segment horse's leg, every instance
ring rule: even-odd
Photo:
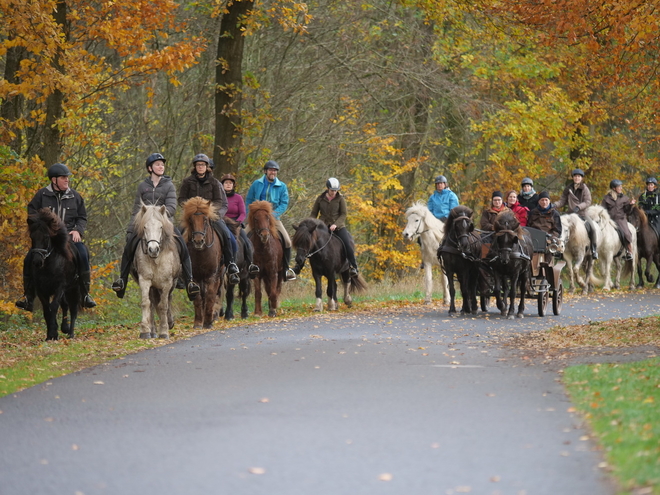
[[[601,269],[603,273],[605,280],[603,290],[608,291],[612,288],[611,270],[611,266],[612,260],[611,254],[608,254],[601,259]]]
[[[255,302],[254,315],[261,317],[263,316],[262,307],[262,289],[261,285],[262,281],[262,277],[259,274],[254,280]]]
[[[343,299],[344,303],[348,308],[352,307],[352,297],[350,293],[350,288],[352,283],[350,278],[347,272],[342,272],[342,283],[344,291]]]
[[[633,252],[633,259],[629,262],[631,263],[630,268],[630,275],[629,290],[635,290],[635,274],[637,270],[638,256],[636,252]],[[633,246],[636,248],[636,241],[635,239]],[[647,265],[651,264],[647,260]],[[649,273],[650,276],[650,270]]]
[[[158,338],[165,339],[169,339],[168,312],[168,304],[169,298],[168,296],[170,287],[165,287],[159,290],[159,294],[158,301],[156,307],[158,315],[159,320],[158,325],[159,328],[158,333]]]
[[[450,302],[449,297],[449,289],[450,281],[442,271],[440,275],[441,279],[441,283],[443,290],[443,303],[446,307]],[[453,281],[450,282],[453,283]]]
[[[158,306],[161,300],[161,290],[157,289],[152,285],[150,290],[151,310],[151,338],[156,338],[158,335],[158,326],[156,318],[159,314],[158,310]]]
[[[620,287],[620,283],[622,268],[623,263],[622,262],[622,257],[616,257],[614,261],[615,267],[614,288],[615,289],[619,289]]]
[[[230,320],[234,319],[233,305],[234,303],[234,292],[235,286],[230,284],[226,288],[226,300],[225,319]],[[222,281],[217,281],[220,282]]]
[[[468,285],[467,274],[464,268],[457,275],[459,279],[459,283],[462,299],[462,305],[461,314],[470,314],[470,291]]]
[[[336,311],[338,307],[337,296],[337,284],[334,272],[330,272],[328,279],[327,295],[328,297],[328,311]]]
[[[151,298],[150,294],[151,290],[151,283],[149,280],[141,279],[139,283],[142,298],[141,302],[142,316],[140,327],[140,333],[139,337],[142,339],[147,339],[151,338],[152,334],[153,315],[151,314],[152,308]]]
[[[204,309],[206,300],[208,296],[209,286],[205,280],[199,281],[200,291],[199,297],[197,297],[193,300],[194,312],[194,316],[193,329],[199,329],[203,327],[204,319]]]
[[[174,287],[176,283],[176,279],[172,279],[172,287],[169,292],[168,297],[168,310],[167,315],[168,329],[171,330],[174,326],[175,323],[174,318],[172,312],[172,303]]]
[[[68,306],[70,315],[69,330],[68,334],[69,338],[74,338],[75,332],[75,327],[77,319],[78,313],[78,301],[74,298],[68,302]]]
[[[518,311],[516,316],[519,318],[524,318],[525,300],[525,295],[527,288],[527,281],[528,273],[526,269],[520,270],[519,278],[520,298],[520,302],[518,307]]]
[[[425,293],[425,303],[429,305],[432,301],[433,284],[432,273],[433,268],[432,263],[425,261],[424,264],[424,271]]]
[[[278,293],[277,289],[278,281],[280,278],[278,274],[273,274],[273,276],[269,282],[270,282],[267,287],[267,292],[269,303],[269,308],[268,317],[274,317],[277,315],[278,301]],[[278,272],[282,272],[279,269]]]
[[[58,331],[57,312],[59,308],[59,303],[55,300],[52,302],[47,298],[39,296],[41,302],[47,329],[47,333],[46,340],[58,340]]]
[[[68,313],[69,309],[69,306],[67,302],[67,294],[64,294],[60,302],[60,307],[62,311],[62,317],[60,327],[60,332],[65,334],[70,337],[71,337],[70,333],[71,329]]]
[[[447,279],[451,281],[449,285],[450,305],[449,309],[448,314],[456,314],[455,299],[455,286],[453,282],[454,272],[450,268],[446,268],[446,273],[443,271],[446,275]],[[447,267],[446,263],[444,267]]]
[[[314,311],[320,312],[323,311],[322,292],[323,294],[322,287],[322,275],[313,270],[313,276],[315,283],[315,291],[316,303],[314,309]]]
[[[251,282],[249,277],[241,279],[239,286],[239,294],[241,298],[241,318],[247,318],[249,313],[248,309],[247,300],[250,290],[250,286]]]

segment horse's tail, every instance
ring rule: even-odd
[[[364,292],[367,288],[367,284],[363,277],[359,273],[351,278],[350,294],[356,293],[360,293]]]
[[[592,268],[591,273],[588,282],[589,283],[595,286],[603,286],[604,284],[604,280],[595,275],[594,271]]]

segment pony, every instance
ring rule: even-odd
[[[236,239],[238,248],[235,261],[239,269],[239,280],[238,287],[241,300],[241,318],[247,318],[249,313],[248,308],[247,299],[251,291],[251,279],[248,271],[249,265],[248,257],[246,254],[246,247],[240,234],[241,224],[226,216],[224,219],[229,229],[234,235]],[[234,318],[233,306],[235,297],[234,292],[236,284],[231,284],[227,281],[225,284],[221,284],[220,288],[222,296],[222,291],[226,291],[226,309],[219,308],[218,314],[223,315],[227,321]],[[221,302],[223,297],[220,297]]]
[[[491,247],[486,260],[491,266],[495,279],[495,296],[502,315],[512,319],[515,308],[515,301],[516,293],[520,293],[520,301],[516,316],[522,319],[525,306],[525,294],[530,276],[531,257],[533,253],[533,244],[530,235],[524,231],[512,210],[506,210],[501,212],[495,217],[494,230]],[[509,298],[508,313],[507,312],[507,297]]]
[[[276,226],[271,203],[267,201],[255,201],[249,205],[248,220],[248,225],[254,248],[254,263],[259,266],[260,270],[254,280],[255,298],[255,307],[254,314],[262,317],[262,284],[267,295],[269,304],[268,316],[272,317],[276,316],[279,305],[279,298],[284,278],[283,245],[280,239]]]
[[[29,234],[32,242],[27,268],[31,272],[36,294],[41,303],[47,328],[46,340],[58,340],[58,325],[57,316],[59,308],[62,308],[61,332],[73,339],[78,312],[82,307],[83,296],[78,278],[77,251],[62,220],[48,208],[43,208],[28,217]],[[70,312],[70,322],[66,314]]]
[[[651,265],[654,263],[659,272],[658,278],[655,281],[655,288],[660,288],[660,246],[657,233],[650,223],[647,215],[642,209],[635,207],[631,211],[627,218],[630,223],[634,226],[637,234],[637,244],[638,258],[637,262],[638,288],[644,288],[644,279],[642,275],[642,259],[646,259],[646,267],[644,274],[648,282],[653,283],[653,278],[651,274]]]
[[[172,293],[181,270],[180,258],[176,244],[174,226],[168,216],[166,206],[148,205],[142,204],[133,221],[133,228],[140,238],[140,243],[136,251],[131,272],[140,287],[142,299],[141,305],[142,315],[139,337],[143,339],[154,338],[169,338],[169,331],[174,325],[174,319],[171,312]],[[155,319],[157,313],[159,322],[157,327]]]
[[[593,273],[593,261],[591,253],[591,242],[589,238],[585,223],[576,213],[560,215],[562,226],[562,234],[559,240],[563,251],[563,258],[566,262],[569,270],[570,281],[569,292],[573,293],[575,290],[575,281],[579,285],[584,293],[588,293],[593,283],[596,279]],[[600,246],[600,241],[599,237],[600,231],[596,228],[594,232],[596,244]],[[580,270],[583,266],[586,277],[582,277]]]
[[[418,201],[405,211],[405,215],[407,219],[407,224],[403,232],[404,241],[420,241],[422,261],[425,272],[424,280],[425,282],[425,303],[429,304],[432,300],[433,284],[432,272],[434,265],[439,265],[439,260],[437,254],[437,250],[444,236],[445,224],[434,216],[423,201]],[[446,275],[441,271],[441,276],[443,291],[443,303],[447,306],[450,302],[450,298],[449,283]]]
[[[617,225],[611,218],[605,208],[599,205],[592,205],[585,210],[586,215],[593,221],[594,221],[600,230],[600,241],[598,245],[598,253],[600,262],[601,272],[605,279],[603,290],[609,290],[613,287],[619,289],[622,272],[623,257],[626,251],[618,231]],[[636,270],[637,246],[637,234],[635,228],[629,223],[629,229],[632,235],[633,260],[629,263],[625,263],[626,273],[630,270],[631,278],[629,287],[632,291],[635,287],[634,274]],[[614,260],[616,268],[615,282],[612,285],[611,267]]]
[[[455,299],[455,288],[453,282],[454,274],[458,279],[463,300],[462,313],[467,314],[477,314],[477,300],[476,295],[479,276],[479,267],[482,245],[480,236],[474,232],[473,210],[465,206],[457,206],[451,210],[447,220],[444,238],[437,251],[441,267],[449,282],[450,300],[449,314],[456,314]]]
[[[200,295],[193,301],[195,312],[193,328],[212,328],[214,317],[214,310],[219,288],[222,282],[223,268],[221,239],[213,227],[212,222],[218,221],[217,207],[207,200],[200,197],[194,197],[182,203],[183,209],[181,224],[184,240],[187,245],[190,256],[192,267],[193,279],[200,285]]]
[[[315,291],[316,299],[315,311],[322,311],[323,307],[322,294],[322,276],[327,279],[328,311],[338,310],[336,274],[340,275],[344,289],[343,300],[347,307],[352,307],[352,300],[351,293],[366,290],[366,283],[359,274],[352,277],[349,276],[349,265],[344,247],[341,239],[331,233],[325,223],[315,218],[308,218],[303,220],[297,225],[293,225],[295,232],[291,242],[296,249],[296,267],[302,269],[307,259],[309,258],[316,289]]]

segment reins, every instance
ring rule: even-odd
[[[316,254],[323,250],[329,243],[334,235],[334,234],[331,233],[328,238],[328,239],[325,244],[316,250],[312,252],[307,254],[306,257],[308,259],[315,254]]]

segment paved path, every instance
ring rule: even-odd
[[[498,346],[499,339],[514,333],[611,317],[660,313],[660,298],[653,293],[614,297],[576,298],[565,304],[562,316],[507,321],[494,315],[451,319],[440,306],[370,314],[354,313],[285,321],[276,319],[223,332],[214,332],[91,368],[0,399],[0,495],[185,494],[351,495],[364,494],[411,494],[614,495],[615,489],[599,465],[604,460],[574,414],[555,371]]]

